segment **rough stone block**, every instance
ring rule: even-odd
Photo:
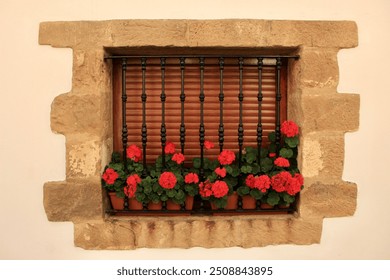
[[[302,130],[304,134],[317,131],[336,131],[345,132],[357,130],[359,123],[359,95],[353,94],[329,94],[325,95],[303,94],[301,98],[301,106],[304,121],[301,124]]]
[[[49,221],[84,221],[101,219],[103,214],[102,203],[102,192],[100,184],[97,180],[90,180],[92,181],[66,182],[47,182],[44,186],[44,206]]]
[[[308,217],[340,217],[353,215],[356,209],[357,187],[354,183],[339,181],[338,183],[328,184],[324,184],[320,181],[306,180],[305,187],[300,196],[300,213],[303,218]]]

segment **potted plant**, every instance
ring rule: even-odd
[[[295,122],[291,121],[286,121],[282,123],[281,128],[282,137],[280,145],[280,149],[278,153],[270,152],[269,157],[273,163],[272,167],[268,174],[271,180],[271,186],[266,195],[262,197],[261,201],[273,207],[277,205],[281,208],[287,206],[294,202],[298,193],[304,188],[304,180],[297,166],[297,156],[299,141],[299,128]],[[271,141],[274,141],[275,133],[270,133],[269,137]]]
[[[125,196],[129,197],[129,208],[135,208],[139,209],[140,205],[136,203],[134,197],[136,186],[141,180],[140,175],[143,170],[143,165],[139,162],[142,153],[140,148],[135,145],[130,145],[126,150],[127,162],[126,166],[122,159],[120,153],[116,152],[113,153],[110,163],[105,168],[101,180],[103,188],[107,190],[114,209],[124,209],[124,198]]]

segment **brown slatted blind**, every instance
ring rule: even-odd
[[[152,162],[161,152],[160,130],[162,113],[160,97],[161,91],[161,67],[159,58],[149,58],[147,62],[146,75],[146,92],[147,96],[146,107],[147,137],[147,161]],[[185,116],[186,135],[185,142],[185,154],[187,161],[200,155],[199,141],[200,107],[199,95],[200,91],[200,68],[197,59],[187,59],[185,67]],[[223,75],[224,109],[223,117],[224,123],[224,148],[238,151],[238,140],[239,106],[238,98],[239,88],[239,77],[238,58],[225,59]],[[205,152],[205,157],[214,157],[219,153],[218,142],[219,111],[220,73],[218,59],[206,58],[206,62],[204,74],[204,91],[205,95],[204,108],[205,139],[215,143],[215,149]],[[178,152],[180,148],[180,132],[181,106],[180,100],[181,86],[181,76],[179,58],[170,58],[166,60],[165,75],[165,92],[166,96],[165,109],[165,119],[167,131],[167,141],[175,143]],[[141,147],[142,103],[141,99],[142,87],[142,73],[140,59],[128,59],[126,75],[126,90],[128,97],[126,107],[129,144],[136,144]],[[245,61],[243,73],[243,91],[244,97],[243,106],[244,146],[256,146],[258,114],[258,70],[255,64]],[[275,129],[275,107],[276,73],[275,66],[264,65],[262,73],[262,88],[263,98],[262,105],[263,145],[267,140],[267,136],[269,132]],[[119,62],[114,68],[114,150],[122,151],[121,132],[121,67]],[[282,95],[281,112],[281,122],[286,118],[286,67],[284,66],[281,72],[281,91]]]

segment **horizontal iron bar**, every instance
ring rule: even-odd
[[[246,58],[275,58],[273,59],[280,58],[289,58],[298,59],[301,57],[298,55],[260,55],[262,54],[256,55],[188,55],[182,54],[184,55],[118,55],[108,56],[103,59],[118,59],[139,58],[162,58],[160,57],[169,58],[183,58],[181,57],[188,58],[221,58],[219,57],[228,58],[241,58],[239,57]]]

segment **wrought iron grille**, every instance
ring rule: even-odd
[[[156,155],[149,155],[149,147],[158,147],[162,158],[162,164],[165,165],[165,148],[169,133],[175,130],[182,155],[188,154],[190,159],[195,156],[200,158],[199,178],[204,178],[205,139],[210,130],[214,130],[214,138],[221,151],[228,146],[237,152],[240,166],[244,149],[244,143],[257,148],[259,162],[261,148],[267,145],[266,140],[267,133],[274,130],[276,151],[279,150],[281,135],[280,131],[282,115],[281,104],[287,101],[282,99],[281,89],[282,85],[281,78],[282,65],[287,64],[289,59],[298,59],[299,56],[281,55],[195,55],[146,56],[110,56],[105,58],[120,64],[121,74],[121,147],[113,147],[121,150],[125,168],[127,159],[126,152],[129,142],[133,143],[138,141],[142,147],[142,163],[144,167],[143,176],[147,176],[147,164],[155,159]],[[237,210],[211,210],[205,202],[199,199],[195,202],[196,206],[193,210],[185,210],[185,204],[178,210],[167,210],[165,201],[161,211],[153,211],[154,214],[206,214],[223,213],[229,215],[268,212],[293,213],[296,209],[296,203],[285,209],[279,209],[277,206],[271,209],[261,209],[258,201],[255,210],[242,210],[242,202],[240,197]],[[273,100],[267,100],[274,105],[271,117],[266,111],[264,88],[267,81],[267,73],[274,75],[274,93]],[[151,214],[144,204],[144,210],[130,210],[127,196],[124,198],[124,210],[106,210],[111,214],[141,215],[146,213]],[[249,107],[256,112],[256,122],[255,127],[251,127],[246,132],[245,125],[246,113]],[[226,107],[226,86],[234,82],[235,87],[228,89],[235,91],[236,101]],[[211,83],[214,91],[218,91],[212,105],[206,109]],[[186,93],[186,87],[193,87],[195,83],[198,94],[188,101]],[[236,133],[226,130],[226,117],[229,123],[234,123]],[[178,126],[173,128],[167,120],[172,118],[172,114],[178,120]],[[199,147],[187,147],[188,137]],[[234,69],[238,73],[232,79],[231,74],[227,69]],[[251,94],[249,98],[250,105],[243,104],[250,90]],[[268,121],[267,125],[263,126],[263,118],[271,118],[272,122]],[[172,86],[171,75],[175,75],[175,82]],[[195,137],[193,133],[188,134],[190,130],[199,132]],[[246,84],[246,80],[251,80],[251,86]],[[175,109],[167,111],[167,105]],[[210,122],[213,124],[213,128],[207,127]],[[167,99],[175,100],[167,104]],[[149,79],[153,79],[153,84],[149,83]],[[148,104],[152,109],[148,110]],[[157,139],[156,129],[159,135]],[[189,76],[191,81],[187,82]],[[153,87],[158,84],[157,88]]]

